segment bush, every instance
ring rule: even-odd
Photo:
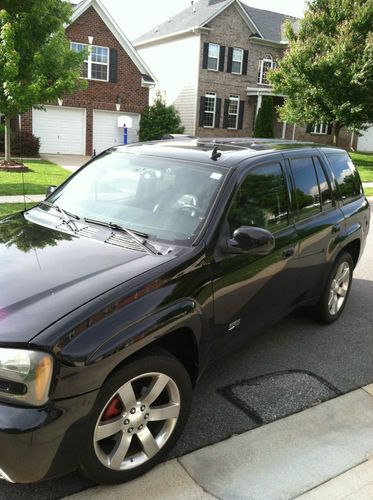
[[[152,106],[147,107],[141,117],[139,135],[140,141],[145,141],[158,139],[167,134],[175,134],[184,132],[184,127],[181,126],[181,120],[178,112],[174,106],[167,106],[160,92],[158,92],[155,100]]]
[[[253,132],[253,137],[262,138],[274,138],[274,126],[275,112],[273,100],[272,96],[264,96],[262,103],[255,121]]]
[[[12,132],[11,137],[11,154],[17,156],[30,156],[34,157],[39,155],[40,143],[40,138],[35,137],[32,133],[25,131],[20,131]],[[5,151],[5,130],[3,133],[0,128],[0,151],[3,152]]]

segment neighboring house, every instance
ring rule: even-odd
[[[118,127],[118,116],[127,115],[133,119],[133,126],[128,132],[128,142],[137,141],[140,116],[149,102],[149,88],[155,84],[155,77],[113,19],[100,0],[82,0],[74,9],[70,24],[66,28],[66,33],[74,50],[79,51],[86,46],[90,47],[89,55],[82,70],[82,77],[88,81],[88,88],[66,97],[53,105],[45,105],[46,111],[32,110],[21,117],[21,128],[32,132],[41,139],[41,153],[89,154],[98,153],[111,146],[123,143],[123,128]]]
[[[373,125],[364,131],[361,131],[361,135],[358,139],[357,145],[357,149],[360,151],[367,152],[373,152]]]
[[[160,90],[165,92],[167,102],[176,106],[180,113],[186,133],[201,136],[251,136],[256,115],[261,105],[263,96],[272,95],[276,106],[283,102],[283,96],[275,94],[267,80],[267,71],[275,67],[288,45],[283,35],[283,24],[288,18],[296,26],[299,19],[251,7],[238,0],[200,0],[186,9],[137,39],[133,42],[142,57],[155,68]],[[275,138],[306,140],[327,144],[332,143],[332,128],[327,124],[317,124],[306,127],[295,127],[275,120]],[[341,144],[348,147],[352,136],[342,129],[340,136]]]

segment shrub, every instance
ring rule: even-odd
[[[39,155],[40,143],[40,139],[36,137],[30,132],[21,130],[21,131],[12,132],[11,137],[11,151],[12,155],[21,156],[30,156],[34,157]],[[0,131],[0,151],[4,153],[5,147],[5,132]]]
[[[147,107],[141,117],[139,135],[140,141],[147,141],[161,138],[163,135],[170,134],[183,133],[185,129],[181,125],[180,115],[174,106],[167,106],[160,92],[158,92],[155,100],[152,106]]]
[[[255,121],[253,132],[253,137],[262,138],[274,138],[274,127],[273,127],[275,116],[275,112],[273,100],[272,96],[264,96],[262,103]]]

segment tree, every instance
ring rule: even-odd
[[[159,90],[156,95],[156,98],[152,106],[148,106],[141,117],[139,135],[140,141],[152,140],[161,138],[164,134],[180,133],[184,133],[184,128],[181,124],[181,121],[179,113],[173,105],[167,107],[165,100]]]
[[[63,96],[87,85],[79,77],[84,54],[79,54],[71,50],[69,42],[65,35],[64,24],[68,23],[72,12],[70,3],[62,0],[2,0],[0,11],[0,112],[5,115],[5,162],[10,161],[10,122],[12,118],[27,111],[32,107],[42,109],[44,104],[52,103]]]
[[[334,131],[334,143],[337,144],[340,128],[345,127],[355,131],[366,128],[367,124],[373,120],[373,0],[310,0],[304,19],[299,22],[299,30],[297,34],[289,22],[286,26],[285,31],[289,40],[289,48],[277,69],[268,74],[276,92],[286,95],[284,105],[279,109],[282,120],[292,123],[312,124],[317,123],[331,123]]]
[[[274,127],[275,111],[273,101],[273,97],[269,96],[264,96],[262,102],[261,106],[256,117],[253,132],[253,137],[264,138],[274,138]]]

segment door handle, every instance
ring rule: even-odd
[[[282,255],[284,259],[287,259],[294,255],[294,248],[288,248],[283,251]]]
[[[341,229],[341,228],[340,224],[336,224],[332,226],[332,233],[338,233]]]

